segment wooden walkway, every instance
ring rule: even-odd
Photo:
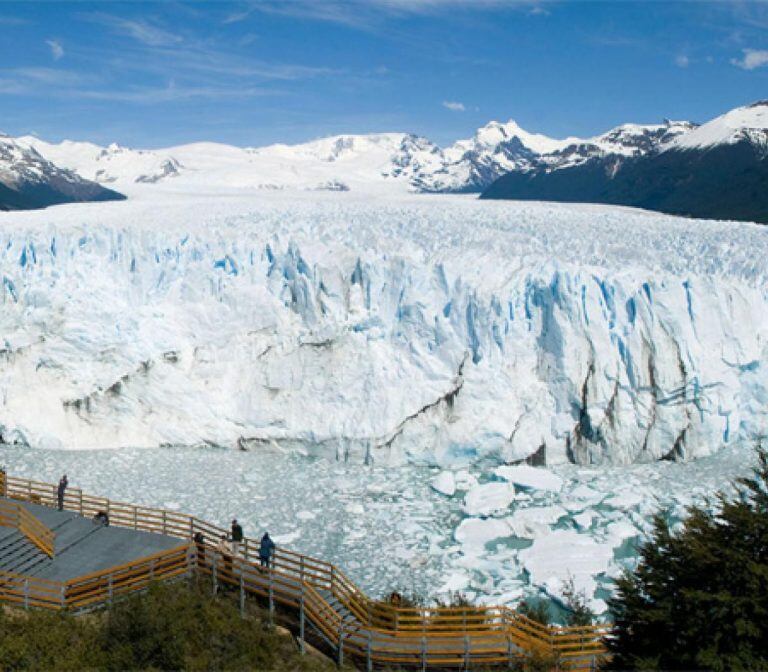
[[[151,582],[201,574],[210,578],[213,590],[225,584],[238,590],[242,601],[253,595],[265,600],[271,612],[278,604],[292,612],[301,645],[312,629],[341,662],[351,659],[366,671],[379,667],[422,669],[511,667],[529,655],[550,658],[553,669],[594,669],[606,652],[602,640],[607,631],[600,627],[567,628],[541,625],[506,607],[401,608],[369,598],[341,570],[329,563],[278,548],[270,569],[260,568],[257,540],[246,539],[238,556],[223,556],[214,549],[225,530],[188,515],[89,496],[75,488],[68,489],[63,512],[51,511],[56,501],[56,487],[50,484],[0,475],[0,525],[38,557],[32,571],[4,570],[0,539],[0,600],[28,607],[80,610],[102,606],[121,596],[147,587]],[[64,525],[91,525],[89,540],[105,549],[94,556],[93,563],[78,565],[77,556],[64,549],[55,531],[60,516],[68,518]],[[110,527],[93,532],[92,516],[100,510],[109,513]],[[49,531],[55,538],[53,558],[42,550],[50,542]],[[31,524],[15,506],[39,520]],[[200,532],[204,543],[194,544],[191,539]],[[110,557],[121,563],[108,567]]]

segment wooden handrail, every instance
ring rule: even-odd
[[[244,539],[239,557],[222,558],[215,548],[225,529],[186,514],[92,497],[75,488],[67,489],[63,508],[88,516],[108,510],[111,525],[183,538],[185,543],[173,549],[38,590],[30,603],[29,583],[26,598],[32,606],[81,609],[105,603],[116,596],[144,588],[153,580],[164,580],[197,571],[213,576],[215,581],[232,585],[300,611],[343,653],[364,657],[379,664],[412,664],[426,666],[458,666],[470,659],[477,665],[508,663],[512,658],[534,653],[556,657],[561,667],[571,669],[588,668],[607,653],[602,641],[608,630],[602,626],[565,627],[542,625],[507,607],[399,607],[370,598],[338,568],[328,562],[278,547],[268,570],[260,568],[257,539]],[[0,488],[8,497],[56,506],[56,485],[11,477],[0,472]],[[5,591],[4,573],[0,573],[0,599],[20,603],[19,578],[7,578],[14,590]],[[352,629],[319,591],[325,591],[347,609],[358,624]],[[202,557],[197,557],[200,546],[190,542],[196,532],[203,535]],[[7,510],[0,506],[0,525]]]
[[[55,534],[34,515],[19,503],[6,500],[0,500],[0,525],[15,528],[40,550],[51,558],[55,555]]]

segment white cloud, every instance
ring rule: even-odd
[[[132,38],[148,46],[158,47],[175,45],[182,42],[182,37],[141,20],[131,20],[100,12],[93,12],[81,15],[88,20],[112,28],[114,31]]]
[[[462,112],[466,109],[464,104],[460,102],[452,101],[443,101],[442,105],[447,109],[453,111],[458,112]]]
[[[678,67],[683,68],[687,68],[690,64],[690,59],[687,55],[681,54],[675,57],[675,63]]]
[[[51,50],[51,54],[54,60],[57,61],[63,57],[65,53],[62,45],[59,41],[55,40],[46,40],[46,43]]]
[[[768,65],[768,50],[742,49],[743,57],[740,59],[731,59],[731,63],[736,66],[749,71]]]

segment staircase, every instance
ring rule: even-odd
[[[2,528],[2,536],[0,536],[0,572],[6,572],[18,574],[32,575],[52,562],[50,558],[42,552],[22,534],[13,528]]]

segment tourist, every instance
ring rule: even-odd
[[[231,529],[232,551],[233,556],[237,556],[240,551],[240,545],[242,542],[244,537],[242,528],[236,519],[232,519]]]
[[[103,511],[98,511],[93,518],[93,523],[106,527],[110,526],[109,525],[109,517],[107,513]]]
[[[259,549],[260,563],[262,567],[270,568],[272,564],[272,559],[275,549],[275,545],[267,532],[265,532],[261,540]]]
[[[65,473],[60,480],[58,486],[57,490],[58,510],[63,512],[64,504],[65,494],[68,483],[67,475]]]

